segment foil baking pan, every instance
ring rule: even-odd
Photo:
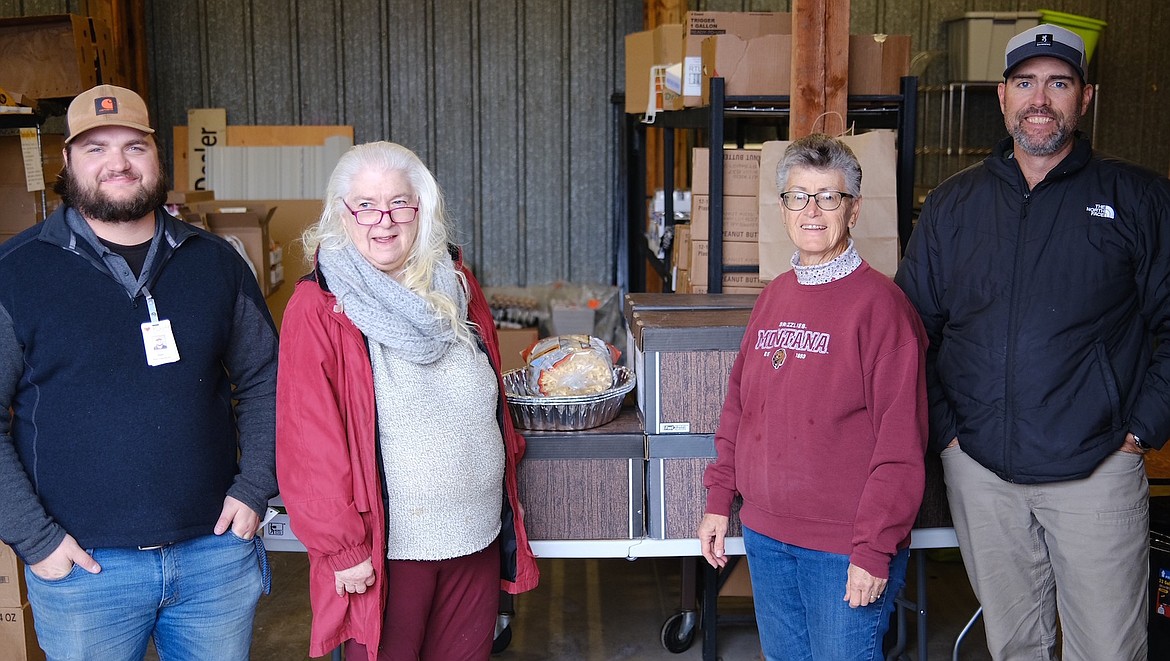
[[[532,394],[523,368],[509,371],[503,375],[506,396],[514,423],[517,427],[530,430],[557,431],[583,430],[603,425],[613,420],[619,413],[625,396],[634,388],[636,380],[632,371],[623,366],[614,367],[614,380],[611,388],[601,393],[577,396],[546,396]]]

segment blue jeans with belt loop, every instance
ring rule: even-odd
[[[876,661],[884,658],[882,644],[898,594],[904,586],[910,550],[905,549],[896,554],[891,562],[887,587],[877,601],[869,605],[851,608],[845,599],[849,556],[808,549],[779,541],[743,527],[744,544],[749,564],[757,624],[766,661]]]
[[[49,661],[141,661],[151,637],[162,661],[203,660],[245,661],[249,656],[255,608],[262,590],[262,578],[257,545],[251,540],[243,540],[229,530],[220,536],[208,535],[156,548],[108,548],[86,549],[103,568],[97,575],[75,566],[66,577],[52,581],[41,579],[26,568],[29,601],[33,611],[38,640]]]

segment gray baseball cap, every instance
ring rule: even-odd
[[[1083,82],[1087,82],[1085,71],[1087,65],[1084,41],[1078,34],[1062,27],[1049,24],[1041,24],[1018,34],[1009,41],[1005,50],[1005,65],[1004,74],[1005,81],[1013,69],[1025,60],[1035,57],[1053,57],[1067,62],[1074,67]]]

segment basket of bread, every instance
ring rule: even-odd
[[[503,374],[506,397],[514,423],[520,428],[534,430],[581,430],[603,425],[613,420],[620,411],[624,398],[635,387],[635,377],[630,369],[615,364],[620,354],[616,348],[599,338],[586,335],[558,335],[539,340],[522,353],[526,365]]]

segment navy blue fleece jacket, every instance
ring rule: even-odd
[[[157,211],[156,245],[139,287],[130,292],[110,271],[81,225],[67,223],[64,207],[37,226],[0,245],[0,503],[0,536],[29,564],[47,558],[68,532],[84,547],[160,545],[210,533],[229,494],[260,513],[276,490],[274,470],[274,420],[277,337],[257,282],[242,259],[227,242]],[[152,367],[147,364],[141,325],[150,319],[144,291],[152,293],[160,318],[170,320],[180,361]]]

